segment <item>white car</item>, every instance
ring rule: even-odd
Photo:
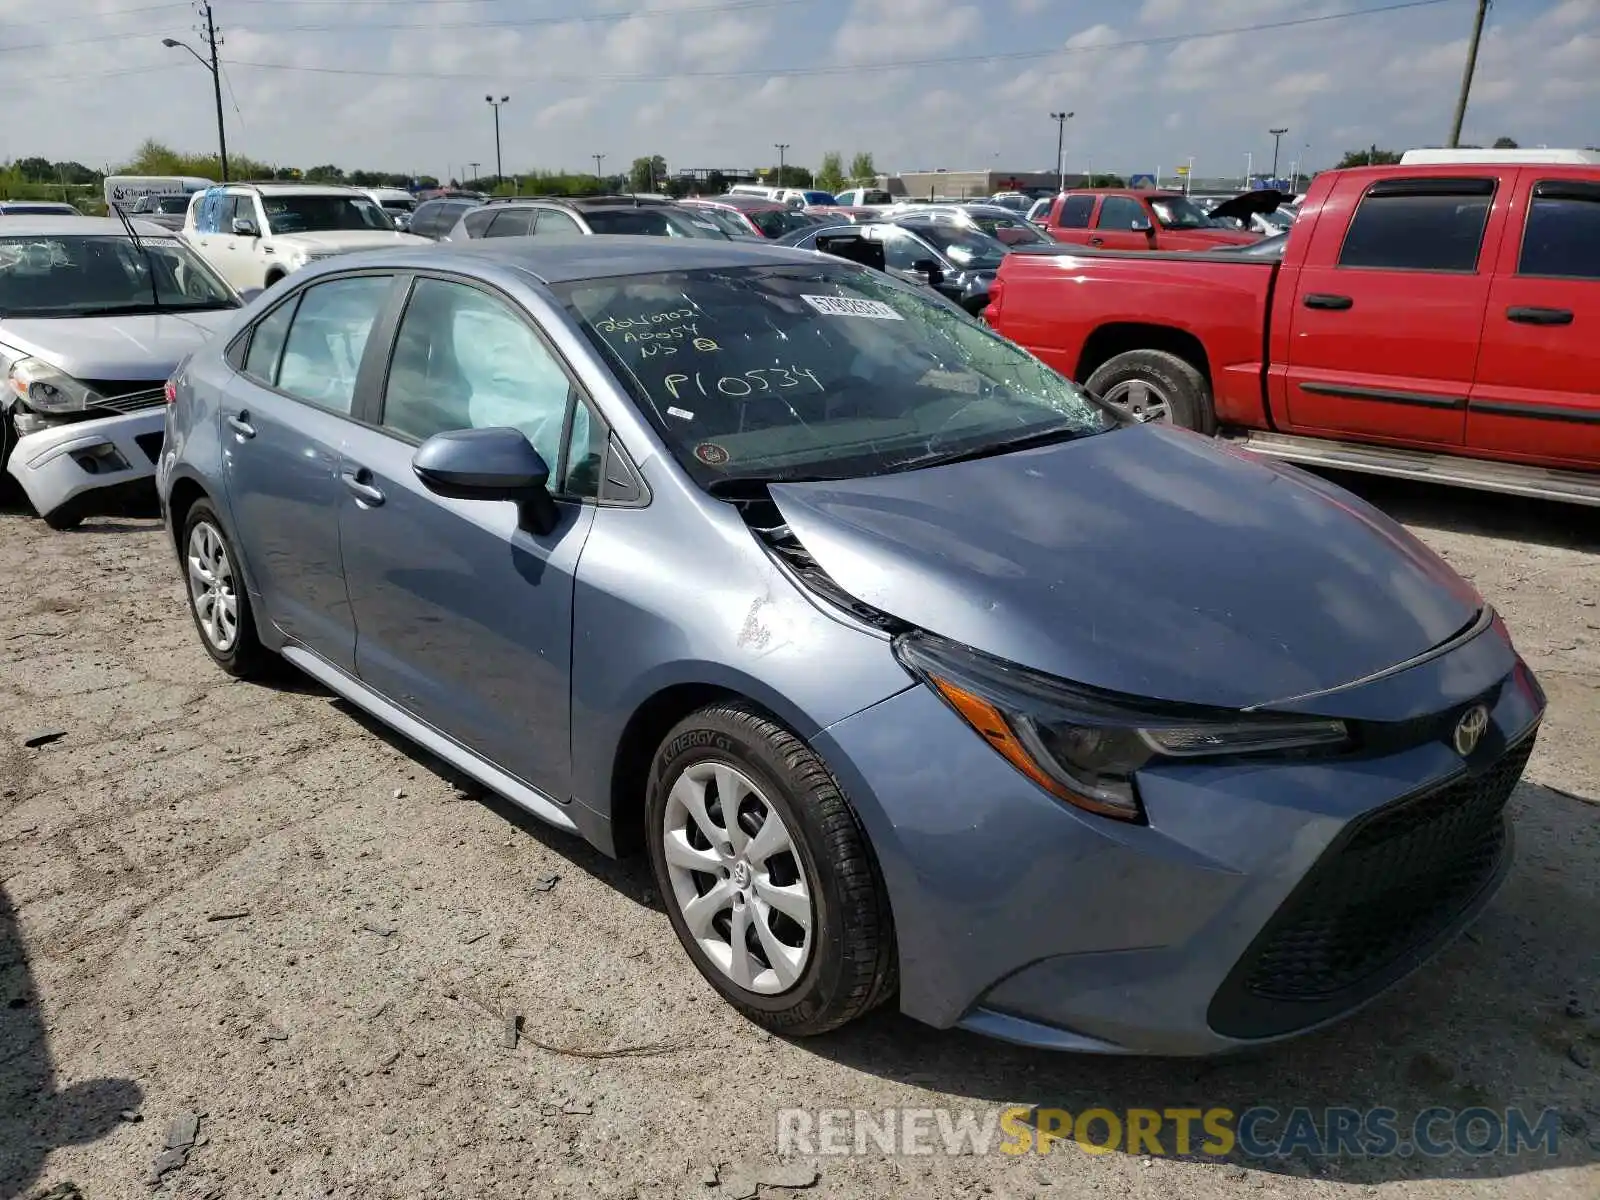
[[[399,232],[381,206],[364,190],[350,187],[277,183],[219,185],[197,194],[189,206],[182,235],[215,270],[240,292],[266,288],[308,263],[346,252],[392,247],[397,243],[425,245],[429,240]]]
[[[115,510],[124,500],[152,496],[153,467],[162,447],[166,408],[165,382],[180,362],[234,320],[242,299],[172,232],[147,221],[132,221],[136,242],[121,221],[109,218],[42,216],[8,218],[0,224],[0,463],[49,526],[68,529],[88,516]]]
[[[398,230],[404,232],[408,230],[411,216],[417,205],[417,200],[412,193],[402,188],[377,187],[364,189],[365,193],[379,205],[390,218]]]

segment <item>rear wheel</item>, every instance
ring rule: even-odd
[[[1128,419],[1159,423],[1169,423],[1207,434],[1215,433],[1216,423],[1210,388],[1204,376],[1189,362],[1171,353],[1155,350],[1136,350],[1117,355],[1095,370],[1086,382],[1085,388]]]
[[[257,678],[268,672],[272,656],[259,642],[246,589],[236,555],[209,501],[201,498],[191,506],[185,518],[181,542],[185,579],[191,612],[204,647],[216,663],[229,674],[241,678]]]
[[[656,755],[647,802],[648,838],[653,868],[675,932],[701,973],[726,1000],[755,1023],[792,1035],[816,1034],[838,1027],[871,1010],[892,994],[897,979],[893,929],[885,890],[858,819],[822,761],[793,734],[763,714],[732,704],[703,709],[677,725]]]

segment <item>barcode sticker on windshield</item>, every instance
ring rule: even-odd
[[[819,312],[825,315],[851,316],[875,319],[902,320],[905,319],[889,305],[879,301],[833,296],[807,295],[800,297]]]

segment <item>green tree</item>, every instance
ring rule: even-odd
[[[1498,150],[1513,149],[1519,149],[1519,143],[1511,137],[1505,136],[1501,136],[1494,141],[1493,148]]]
[[[1087,178],[1086,186],[1092,188],[1126,189],[1128,185],[1123,177],[1112,174],[1095,174]]]
[[[849,182],[862,186],[873,185],[876,181],[878,172],[871,152],[857,152],[852,159],[849,172]]]
[[[831,151],[824,154],[821,165],[815,176],[817,186],[830,192],[844,191],[846,184],[842,162],[842,155],[836,151]]]
[[[1336,170],[1370,165],[1392,165],[1400,162],[1400,154],[1390,150],[1381,150],[1374,144],[1366,149],[1347,151],[1336,165]]]
[[[636,158],[631,165],[628,178],[629,189],[634,192],[645,193],[658,191],[667,177],[667,165],[665,159],[659,155]]]
[[[304,177],[307,182],[325,184],[337,184],[345,182],[346,175],[343,169],[333,164],[321,164],[308,169],[304,172]]]

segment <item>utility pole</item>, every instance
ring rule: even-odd
[[[199,11],[204,20],[204,27],[199,31],[204,35],[209,56],[202,56],[186,43],[172,38],[162,38],[162,45],[167,48],[184,48],[212,75],[219,147],[220,182],[229,182],[229,171],[222,97],[222,87],[218,49],[223,42],[216,28],[213,11],[208,0],[200,0]]]
[[[1491,0],[1478,0],[1477,8],[1461,85],[1448,144],[1450,148],[1458,148],[1482,33]]]
[[[501,152],[501,142],[499,112],[501,106],[509,101],[509,96],[502,95],[497,101],[492,95],[486,95],[485,100],[492,106],[494,113],[495,143],[496,155],[496,187],[503,182],[503,170]]]
[[[1253,151],[1247,151],[1247,168],[1243,186],[1247,190],[1250,188],[1253,175]]]
[[[1064,133],[1066,122],[1074,116],[1074,112],[1068,111],[1050,113],[1051,118],[1058,123],[1058,142],[1056,158],[1058,178],[1058,191],[1065,192]]]
[[[1279,151],[1281,144],[1281,138],[1289,130],[1285,127],[1270,129],[1269,133],[1274,137],[1274,152],[1271,178],[1274,183],[1278,180]]]
[[[791,144],[785,143],[777,143],[773,145],[779,151],[779,167],[777,183],[778,187],[782,188],[785,184],[785,153]]]

